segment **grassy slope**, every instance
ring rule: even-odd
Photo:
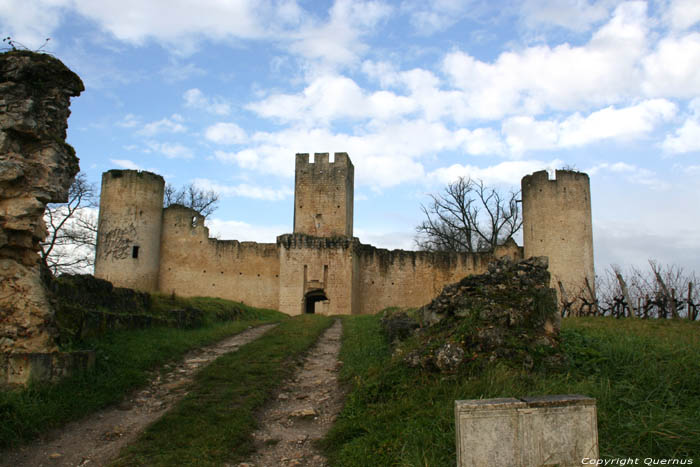
[[[75,348],[95,349],[96,353],[96,366],[93,371],[66,379],[56,384],[37,384],[26,389],[0,392],[0,448],[15,446],[35,437],[41,433],[82,417],[110,404],[120,401],[127,392],[146,383],[151,369],[172,360],[177,360],[188,350],[215,342],[264,321],[279,321],[285,316],[278,312],[256,309],[242,305],[217,299],[196,298],[192,299],[178,299],[182,307],[188,304],[199,307],[211,317],[222,310],[236,308],[236,321],[216,322],[212,321],[206,326],[198,329],[186,330],[170,328],[157,328],[112,332],[101,338],[82,343]]]
[[[230,461],[234,465],[253,450],[251,434],[255,427],[255,413],[270,396],[275,388],[294,371],[293,361],[314,344],[319,334],[333,322],[330,318],[311,315],[303,315],[285,321],[262,337],[235,352],[222,356],[198,374],[188,395],[163,417],[148,428],[136,442],[126,448],[115,465],[124,466],[146,465],[151,466],[191,465],[202,466],[218,466]]]
[[[574,365],[568,372],[531,375],[502,366],[490,368],[480,376],[443,376],[410,369],[391,362],[390,351],[379,332],[378,317],[370,316],[345,319],[345,334],[341,357],[345,364],[341,376],[352,388],[342,415],[323,444],[333,466],[363,466],[370,458],[373,465],[411,465],[434,466],[453,465],[455,456],[453,400],[545,394],[580,393],[595,397],[598,405],[600,451],[603,457],[631,457],[680,458],[700,455],[700,328],[699,323],[616,320],[601,318],[565,320],[563,333],[567,352]]]

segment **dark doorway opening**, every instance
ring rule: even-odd
[[[328,299],[325,293],[322,289],[317,289],[308,292],[305,296],[304,311],[306,313],[315,313],[315,306],[317,302],[322,301],[328,300]]]

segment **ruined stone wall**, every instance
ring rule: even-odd
[[[204,225],[204,218],[195,211],[186,207],[174,205],[164,210],[160,254],[159,292],[170,294],[174,293],[181,296],[207,296],[224,298],[263,308],[278,309],[280,264],[276,245],[250,242],[224,241],[209,238],[209,230]]]
[[[95,266],[95,277],[107,280],[118,286],[149,292],[158,291],[158,276],[160,261],[161,230],[164,192],[164,180],[161,176],[149,172],[132,170],[111,170],[103,173],[101,193]]]
[[[591,287],[594,288],[594,272],[592,226],[589,178],[587,174],[573,171],[557,170],[555,180],[550,180],[547,171],[539,171],[522,179],[523,232],[525,257],[544,256],[549,257],[549,269],[551,276],[551,285],[560,295],[559,280],[564,285],[567,295],[574,297],[583,292],[587,294],[585,280],[587,278]]]
[[[280,261],[279,311],[292,315],[304,313],[304,299],[306,292],[321,288],[329,299],[326,305],[318,304],[316,311],[328,314],[351,314],[353,310],[353,245],[356,240],[346,237],[324,238],[313,237],[301,234],[288,234],[277,237]]]
[[[514,260],[522,260],[522,250],[512,241],[500,248],[494,254],[486,253],[471,254],[467,253],[433,253],[429,252],[379,249],[368,245],[358,245],[355,250],[357,259],[356,269],[359,275],[355,289],[355,298],[357,309],[362,313],[374,313],[390,306],[407,307],[419,307],[425,305],[441,292],[444,286],[458,281],[468,275],[486,273],[488,264],[496,258],[507,256]]]
[[[78,160],[72,147],[65,142],[70,101],[70,97],[79,95],[84,89],[81,79],[53,56],[25,51],[11,51],[0,55],[0,354],[41,353],[55,352],[53,314],[40,264],[39,244],[48,235],[43,218],[46,203],[67,201],[68,190],[79,169]],[[21,375],[19,382],[26,382],[27,376]],[[4,370],[0,369],[0,379],[4,379]]]
[[[333,163],[329,163],[329,153],[315,153],[314,162],[309,164],[309,154],[297,154],[295,168],[294,232],[319,237],[347,236],[352,237],[353,227],[354,167],[346,153],[335,153]]]

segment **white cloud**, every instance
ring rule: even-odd
[[[506,153],[506,147],[498,132],[490,128],[479,128],[472,130],[462,128],[455,132],[455,136],[461,148],[465,153],[475,155],[502,155]]]
[[[171,143],[149,142],[147,145],[150,150],[157,152],[171,159],[175,158],[184,159],[189,159],[195,156],[194,155],[191,149],[179,143]]]
[[[658,176],[654,171],[624,162],[608,163],[607,162],[598,164],[585,170],[591,177],[604,174],[602,172],[611,172],[616,178],[621,177],[630,183],[643,185],[656,190],[665,190],[669,188],[669,184]]]
[[[32,50],[42,46],[46,39],[60,24],[62,10],[70,4],[71,0],[54,0],[50,1],[40,0],[3,0],[0,4],[0,28],[3,32],[3,38],[8,36]]]
[[[110,159],[110,162],[118,167],[123,169],[136,170],[145,170],[140,166],[136,163],[130,160],[126,159]]]
[[[403,232],[382,232],[359,228],[354,228],[354,236],[359,238],[362,243],[372,245],[378,248],[393,249],[412,250],[416,249],[413,233]]]
[[[379,91],[372,93],[365,93],[353,80],[343,76],[333,75],[325,75],[314,79],[300,94],[278,94],[270,96],[259,102],[251,104],[247,107],[265,118],[275,118],[287,121],[302,121],[310,124],[315,123],[327,124],[337,119],[347,118],[360,119],[379,119],[386,120],[400,117],[415,110],[415,103],[410,99],[385,91]]]
[[[146,2],[139,0],[123,0],[119,2],[96,2],[92,0],[74,0],[74,6],[78,13],[92,20],[119,40],[141,45],[151,38],[178,48],[180,52],[189,52],[196,46],[196,42],[203,37],[215,40],[223,40],[227,38],[260,38],[267,35],[266,26],[275,31],[280,19],[276,13],[276,6],[282,2],[259,2],[251,0],[242,0],[234,2],[222,2],[215,0],[201,0],[195,3],[185,0],[151,0]]]
[[[441,124],[432,124],[418,121],[385,126],[372,133],[357,135],[334,133],[326,129],[314,129],[292,128],[273,133],[258,132],[251,136],[252,144],[250,148],[239,152],[216,152],[216,157],[223,162],[234,163],[244,168],[251,169],[261,172],[290,177],[294,174],[294,159],[289,155],[301,152],[322,152],[325,147],[329,153],[335,148],[340,148],[351,155],[355,170],[355,178],[359,184],[366,184],[376,188],[393,186],[406,181],[420,179],[424,173],[422,164],[413,159],[448,146],[456,147],[459,143]]]
[[[188,0],[124,0],[119,2],[86,0],[5,0],[0,6],[0,20],[12,36],[25,42],[28,47],[36,47],[68,17],[69,13],[78,14],[92,21],[103,31],[120,41],[139,46],[154,41],[166,47],[173,55],[183,56],[195,53],[204,40],[228,43],[238,40],[267,40],[307,59],[332,65],[353,63],[368,46],[362,41],[362,36],[372,31],[376,24],[389,15],[391,8],[381,1],[365,0],[335,0],[328,12],[328,18],[318,18],[300,7],[296,0],[239,0],[235,1],[203,0],[196,2]],[[164,73],[173,81],[182,78],[165,68]],[[200,70],[191,65],[187,71],[196,75]]]
[[[663,99],[646,100],[634,106],[617,109],[612,106],[593,112],[584,117],[577,112],[563,120],[536,120],[531,117],[513,117],[504,121],[502,130],[509,148],[515,155],[531,150],[579,147],[594,142],[607,139],[627,140],[645,135],[654,130],[659,124],[672,118],[677,112],[676,104]]]
[[[667,135],[661,146],[666,152],[674,154],[684,153],[696,151],[700,151],[700,98],[694,98],[688,105],[690,113],[686,118],[682,126],[676,129],[673,135]]]
[[[120,121],[116,123],[118,126],[126,128],[133,128],[141,125],[141,118],[133,114],[129,113]]]
[[[546,46],[529,47],[519,51],[503,52],[493,63],[483,62],[461,51],[455,51],[445,55],[442,68],[452,85],[463,92],[462,103],[464,116],[475,118],[496,119],[509,114],[520,113],[532,115],[549,110],[578,110],[617,102],[634,95],[640,78],[637,63],[647,49],[647,37],[648,29],[645,3],[631,2],[619,6],[608,23],[595,32],[589,42],[582,46],[572,46],[566,43],[554,47]]]
[[[207,72],[193,63],[184,64],[175,62],[161,69],[160,72],[166,82],[170,83],[174,83],[188,80],[194,77],[200,77],[206,75]]]
[[[697,225],[684,226],[670,218],[668,225],[673,226],[671,231],[664,227],[666,223],[660,220],[650,222],[646,220],[625,221],[620,219],[604,219],[594,218],[593,225],[596,265],[598,275],[611,264],[618,264],[636,266],[647,271],[649,267],[648,260],[653,259],[664,265],[675,265],[685,268],[690,271],[697,270],[700,260],[700,230]]]
[[[217,160],[226,163],[234,163],[245,169],[257,169],[260,158],[255,150],[247,149],[242,151],[236,152],[215,151],[215,156]]]
[[[205,138],[210,141],[219,144],[231,145],[232,144],[240,144],[246,142],[247,136],[244,130],[234,123],[220,122],[208,127],[205,131]]]
[[[662,148],[666,151],[672,153],[685,153],[689,152],[700,151],[700,121],[694,118],[688,118],[681,127],[676,130],[673,136],[669,135],[666,137],[662,144]]]
[[[647,95],[685,98],[691,98],[700,94],[700,69],[697,65],[700,61],[700,33],[695,32],[681,37],[667,37],[659,41],[654,51],[642,60],[642,64],[645,74],[642,88]]]
[[[525,176],[540,170],[549,169],[554,169],[562,166],[563,162],[557,158],[548,162],[535,160],[511,161],[507,161],[491,166],[483,168],[471,165],[465,165],[455,164],[450,166],[437,169],[429,173],[427,177],[443,184],[453,182],[460,177],[470,177],[473,179],[483,180],[486,185],[498,184],[520,186],[521,179]]]
[[[700,3],[696,0],[672,0],[666,14],[666,18],[672,28],[679,30],[685,30],[700,22]]]
[[[274,188],[262,187],[249,184],[227,185],[207,179],[197,178],[192,182],[197,186],[206,190],[212,190],[224,197],[229,197],[233,196],[240,197],[271,201],[278,201],[286,199],[293,195],[293,191],[290,187]]]
[[[183,95],[185,102],[185,107],[190,108],[200,109],[212,114],[219,115],[229,115],[231,111],[231,104],[224,99],[218,96],[212,98],[205,96],[203,92],[195,87],[186,91]]]
[[[393,86],[399,83],[399,73],[396,67],[393,63],[386,61],[380,61],[378,62],[370,60],[365,60],[362,64],[361,71],[371,78],[379,82],[381,87],[385,88]]]
[[[293,159],[289,155],[299,152],[311,152],[339,148],[351,154],[356,170],[356,179],[359,185],[367,185],[375,189],[379,189],[422,179],[426,173],[420,158],[431,157],[442,151],[458,150],[473,154],[491,154],[504,150],[496,132],[490,129],[461,130],[451,131],[440,123],[433,123],[420,120],[375,125],[371,132],[356,134],[334,133],[327,129],[313,129],[293,128],[274,133],[258,132],[251,136],[252,147],[241,151],[233,152],[216,151],[214,156],[223,162],[236,164],[242,168],[289,177],[294,173]]]
[[[336,0],[329,12],[329,19],[325,24],[307,17],[307,23],[290,35],[291,39],[290,50],[308,59],[332,65],[346,65],[356,62],[359,55],[365,51],[367,47],[362,41],[361,37],[372,30],[379,22],[388,17],[392,10],[390,6],[378,1],[346,0]]]
[[[120,41],[141,45],[150,40],[154,40],[166,46],[176,55],[187,55],[197,50],[203,39],[219,42],[229,42],[236,39],[253,40],[271,40],[305,58],[332,64],[347,64],[356,60],[357,55],[367,48],[360,38],[390,13],[391,8],[378,1],[336,0],[328,12],[328,19],[318,19],[300,7],[295,0],[268,0],[264,1],[240,0],[233,2],[222,2],[218,0],[201,0],[195,3],[187,0],[126,0],[119,2],[96,2],[92,0],[73,0],[72,5],[78,13],[92,20]]]
[[[526,0],[521,3],[521,14],[527,27],[534,29],[542,27],[555,26],[578,32],[588,31],[593,25],[607,19],[611,9],[617,4],[622,3],[622,0]]]
[[[210,235],[223,239],[233,239],[241,241],[252,241],[264,243],[272,243],[276,242],[276,237],[288,231],[289,227],[279,225],[277,226],[265,226],[253,225],[245,222],[232,220],[226,220],[215,218],[206,218],[205,225],[210,229]]]
[[[468,0],[435,0],[428,2],[417,0],[403,0],[401,8],[410,15],[410,20],[415,29],[418,33],[427,35],[447,29],[472,12],[477,9],[476,2]]]
[[[173,114],[170,118],[167,117],[160,120],[148,123],[141,128],[137,133],[146,136],[153,136],[160,133],[182,133],[186,131],[186,128],[183,124],[184,118],[178,114]],[[127,120],[128,124],[132,121]]]

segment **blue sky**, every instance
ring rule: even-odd
[[[87,90],[73,101],[68,135],[90,180],[99,184],[101,172],[114,168],[135,168],[155,171],[177,186],[192,182],[221,192],[221,206],[208,223],[219,238],[270,242],[292,229],[294,153],[348,152],[355,166],[355,234],[364,242],[387,248],[413,248],[414,226],[421,221],[420,203],[459,176],[471,176],[507,189],[518,188],[520,177],[541,169],[571,166],[590,174],[597,272],[611,263],[645,265],[648,258],[700,271],[700,0],[613,1],[609,0],[432,1],[174,0],[0,0],[0,33],[35,49],[51,38],[46,48],[82,77]]]

